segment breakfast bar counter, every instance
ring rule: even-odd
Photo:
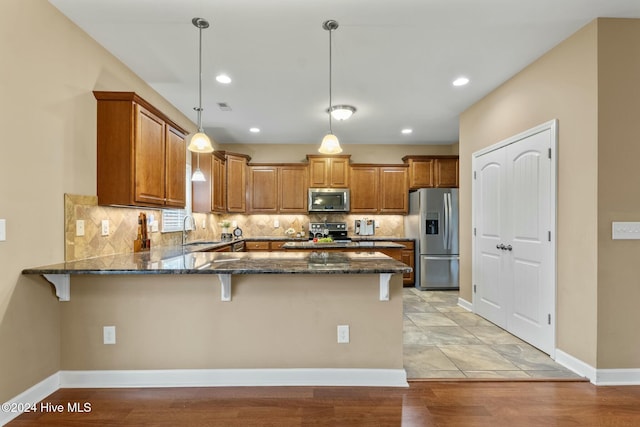
[[[380,252],[283,251],[279,252],[199,252],[180,247],[100,257],[26,269],[22,272],[34,286],[55,286],[60,303],[61,365],[69,386],[97,387],[260,385],[333,385],[406,386],[406,374],[403,367],[402,316],[402,274],[412,270],[408,266]],[[103,328],[112,327],[114,346],[103,341]]]

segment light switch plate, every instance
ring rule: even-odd
[[[612,222],[612,239],[616,240],[621,239],[640,239],[640,222]]]
[[[337,342],[340,343],[349,343],[350,338],[349,335],[349,325],[338,325],[337,328]]]
[[[4,219],[0,219],[0,241],[6,241],[6,220]]]
[[[158,226],[159,228],[158,222],[159,221],[155,220],[151,222],[151,232],[158,232]]]

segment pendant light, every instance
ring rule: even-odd
[[[199,157],[200,153],[197,153],[197,165],[196,169],[193,173],[191,179],[192,182],[203,182],[207,181],[205,176],[201,170],[199,164]]]
[[[318,151],[323,154],[337,154],[343,151],[340,146],[338,138],[332,133],[332,115],[329,113],[329,133],[327,133],[323,139]],[[332,32],[337,29],[339,25],[337,21],[333,20],[328,20],[323,23],[323,28],[329,32],[329,110],[331,110],[332,104]]]
[[[205,29],[209,27],[208,21],[202,18],[196,18],[198,17],[192,19],[193,25],[199,29],[199,106],[194,108],[197,112],[197,119],[198,131],[190,136],[188,148],[189,151],[199,153],[210,153],[214,151],[211,140],[205,133],[202,127],[202,57],[202,29]]]

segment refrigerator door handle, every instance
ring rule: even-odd
[[[422,258],[426,260],[458,260],[459,258],[459,256],[424,256],[423,254]]]
[[[451,249],[452,247],[452,204],[451,193],[447,193],[447,212],[448,216],[447,221],[447,234],[448,236],[447,249]]]
[[[444,224],[443,231],[443,245],[445,249],[448,249],[448,241],[449,237],[448,235],[449,231],[449,227],[448,220],[449,219],[447,199],[447,195],[445,192],[443,195],[443,210],[444,208],[443,217]]]

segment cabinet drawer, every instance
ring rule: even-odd
[[[272,251],[281,251],[285,249],[282,249],[282,248],[285,243],[288,243],[285,241],[274,241],[270,243],[270,247]]]
[[[251,242],[246,242],[246,250],[249,251],[269,251],[269,242],[267,241],[249,241]]]

